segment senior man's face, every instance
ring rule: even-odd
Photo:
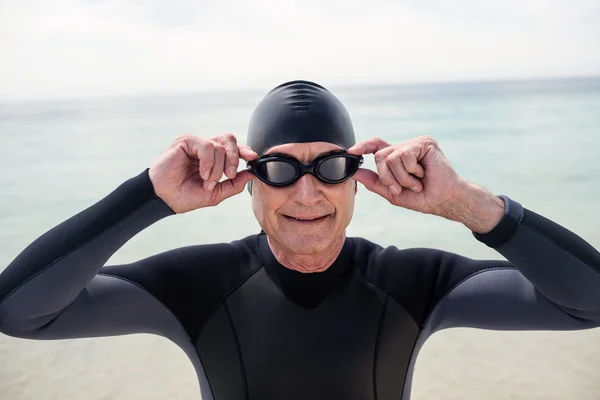
[[[312,254],[325,251],[343,235],[352,218],[356,190],[355,181],[351,178],[339,184],[325,184],[310,174],[306,174],[293,184],[285,187],[272,187],[255,178],[252,183],[252,200],[253,210],[259,224],[270,239],[290,252],[298,254]],[[325,142],[287,144],[275,146],[265,154],[285,153],[306,164],[323,154],[333,150],[341,150],[339,146]],[[317,218],[312,221],[301,221],[297,218]]]

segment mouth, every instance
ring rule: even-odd
[[[283,215],[286,219],[295,223],[303,224],[307,225],[312,224],[316,224],[325,220],[330,215],[318,216],[304,216],[294,217],[286,215]]]

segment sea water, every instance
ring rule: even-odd
[[[393,144],[428,134],[438,141],[444,153],[460,176],[497,194],[504,194],[573,231],[598,249],[600,243],[600,79],[560,80],[329,88],[343,101],[352,117],[358,141],[378,136]],[[232,131],[242,144],[251,112],[265,92],[190,94],[175,96],[8,103],[0,104],[0,271],[31,242],[52,227],[100,200],[124,181],[146,169],[177,136],[187,133],[209,138]],[[458,328],[434,334],[424,346],[416,363],[412,399],[600,399],[600,329],[572,332],[500,332]],[[198,399],[199,390],[192,364],[175,344],[154,335],[51,341],[33,341],[0,336],[0,341],[0,398],[4,400],[47,399]],[[503,259],[497,252],[476,241],[464,225],[396,207],[359,185],[354,217],[348,229],[348,236],[361,236],[385,246],[437,248],[480,259]],[[234,240],[260,231],[251,209],[249,194],[245,191],[215,207],[166,218],[138,234],[109,259],[108,264],[129,262],[177,247]],[[373,168],[372,156],[368,156],[364,167]]]

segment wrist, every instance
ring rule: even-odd
[[[489,232],[495,228],[503,217],[505,210],[505,204],[503,200],[485,189],[469,182],[462,181],[455,195],[445,204],[443,216],[448,219],[461,223],[476,234],[484,234]]]

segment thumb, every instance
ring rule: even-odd
[[[245,185],[255,177],[253,173],[249,171],[244,170],[237,173],[235,178],[222,181],[217,184],[213,191],[216,193],[219,202],[242,192],[245,187]]]
[[[363,168],[361,168],[353,175],[353,179],[359,182],[363,185],[369,190],[380,195],[385,198],[388,198],[388,189],[380,180],[378,174],[371,170]]]

